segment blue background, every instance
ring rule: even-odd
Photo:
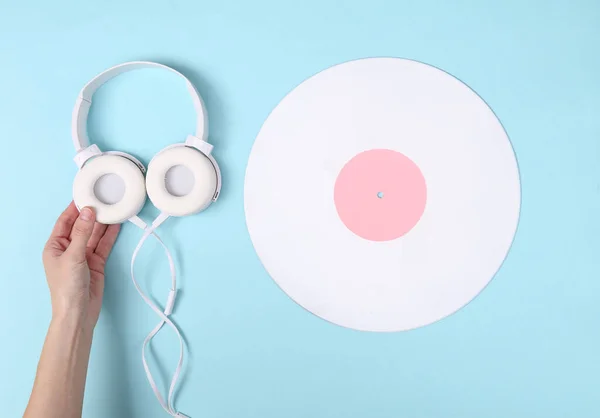
[[[210,121],[210,137],[223,170],[224,186],[221,200],[204,214],[167,222],[161,235],[176,252],[182,291],[175,317],[184,331],[191,351],[177,406],[192,417],[328,418],[341,417],[481,418],[600,417],[600,49],[600,4],[597,0],[423,1],[226,0],[212,1],[51,1],[12,2],[0,0],[0,116],[2,223],[0,238],[0,416],[22,416],[51,312],[40,254],[54,221],[71,199],[71,183],[76,172],[70,135],[71,110],[80,88],[98,72],[126,60],[155,60],[178,67],[193,79],[207,103]],[[523,191],[522,216],[514,245],[499,274],[477,299],[449,318],[412,332],[387,334],[362,333],[335,326],[309,314],[283,294],[262,268],[246,231],[243,208],[243,176],[253,141],[267,115],[286,93],[309,76],[334,64],[367,56],[397,56],[415,59],[440,67],[467,83],[491,105],[510,135],[520,164]],[[157,320],[136,294],[128,275],[129,259],[141,232],[129,225],[124,228],[109,263],[105,303],[93,346],[84,410],[84,417],[164,417],[144,377],[140,356],[141,341]],[[183,140],[194,129],[194,115],[184,85],[170,74],[149,70],[124,75],[99,91],[92,111],[89,132],[103,148],[132,152],[146,162],[164,146]],[[150,242],[140,255],[138,271],[145,284],[162,303],[168,287],[168,268],[160,249]],[[155,345],[162,363],[171,371],[176,357],[175,337],[165,329]],[[156,214],[154,207],[145,208],[145,220]]]

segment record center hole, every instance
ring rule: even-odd
[[[382,199],[384,197],[384,193],[380,191],[380,192],[377,193],[377,197],[380,199]]]
[[[167,190],[171,195],[179,197],[185,196],[191,192],[193,188],[195,180],[192,171],[183,165],[177,165],[172,167],[166,172],[165,179],[165,186]]]
[[[102,176],[95,182],[93,190],[95,196],[103,203],[109,205],[115,204],[122,200],[125,194],[125,184],[122,178],[116,174],[110,173]]]

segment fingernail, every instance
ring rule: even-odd
[[[93,214],[91,209],[86,207],[81,210],[80,217],[83,221],[90,221],[92,218]]]

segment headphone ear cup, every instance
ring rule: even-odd
[[[146,177],[146,187],[148,196],[155,207],[170,216],[184,216],[197,213],[209,206],[215,196],[217,189],[217,172],[209,158],[199,151],[193,148],[182,145],[168,148],[158,153],[150,162]],[[194,183],[190,192],[183,196],[174,196],[167,190],[166,183],[167,171],[176,166],[184,166],[193,173]]]
[[[124,156],[104,154],[89,160],[76,174],[73,185],[73,199],[77,208],[90,207],[95,210],[97,222],[107,224],[123,223],[140,212],[146,200],[146,191],[143,173],[137,165]],[[125,186],[125,193],[121,200],[113,204],[107,204],[99,200],[94,191],[95,184],[102,177],[109,174],[114,174],[121,178]]]

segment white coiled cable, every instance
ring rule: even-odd
[[[165,214],[160,214],[149,227],[137,216],[129,220],[133,223],[144,230],[144,233],[133,253],[131,263],[131,275],[132,281],[136,289],[146,304],[159,316],[161,320],[145,339],[142,348],[142,361],[148,381],[157,399],[164,410],[170,415],[177,418],[191,418],[186,415],[176,410],[173,405],[173,398],[176,386],[178,380],[183,366],[184,354],[184,342],[179,330],[169,317],[173,310],[176,297],[176,275],[175,266],[172,255],[162,240],[154,231],[161,224],[169,217]],[[135,261],[140,250],[147,239],[150,235],[154,236],[164,249],[168,259],[171,275],[171,287],[164,311],[159,308],[142,290],[135,278],[134,269]],[[172,328],[178,337],[180,346],[179,359],[175,370],[172,377],[166,402],[156,384],[146,360],[145,352],[147,346],[153,338],[165,324]]]

